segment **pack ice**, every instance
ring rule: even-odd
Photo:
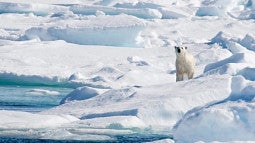
[[[61,100],[59,105],[41,112],[33,113],[17,111],[0,110],[0,137],[21,137],[37,139],[116,141],[116,135],[149,134],[164,135],[165,139],[154,142],[171,142],[182,143],[205,142],[251,142],[255,140],[255,99],[255,32],[255,0],[196,0],[192,1],[182,0],[130,0],[92,0],[34,1],[0,0],[0,85],[31,86],[44,86],[70,88],[74,90]],[[188,46],[188,50],[196,59],[196,67],[195,78],[175,83],[175,52],[174,47],[182,45]],[[56,92],[34,89],[32,94],[49,94],[53,96],[58,96]]]

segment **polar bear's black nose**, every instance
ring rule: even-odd
[[[178,48],[177,52],[180,53],[181,53],[181,50]]]

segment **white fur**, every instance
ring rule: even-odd
[[[192,55],[188,53],[187,48],[188,47],[175,47],[176,57],[176,82],[179,81],[185,80],[184,79],[184,78],[185,73],[188,77],[188,79],[189,79],[193,78],[195,70],[195,59]],[[178,53],[178,51],[179,49],[180,53]]]

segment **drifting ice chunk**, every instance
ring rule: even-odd
[[[57,91],[53,91],[42,89],[33,89],[28,91],[25,93],[32,95],[59,95],[61,94]]]

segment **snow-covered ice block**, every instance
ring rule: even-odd
[[[231,36],[228,34],[221,31],[219,32],[218,32],[216,36],[212,38],[208,44],[215,44],[216,43],[225,48],[226,48],[226,46],[229,40],[230,42],[231,40]]]
[[[91,127],[97,128],[116,129],[121,130],[119,129],[136,128],[144,128],[148,127],[142,120],[135,116],[122,116],[121,115],[117,116],[103,117],[97,118],[93,118],[79,121],[82,123],[86,126]]]
[[[254,36],[251,34],[246,34],[246,35],[243,39],[232,37],[227,33],[220,31],[216,36],[212,38],[208,44],[218,44],[224,48],[226,48],[230,50],[231,52],[236,53],[244,52],[248,51],[244,49],[244,47],[248,49],[249,50],[255,51],[255,36]]]
[[[113,6],[119,8],[124,8],[137,9],[146,8],[157,9],[161,7],[163,6],[154,3],[144,2],[139,2],[133,3],[135,2],[131,3],[133,2],[129,3],[131,2],[124,3],[126,2],[122,3],[124,2],[121,3],[117,3]]]
[[[5,2],[5,3],[9,2],[7,3],[11,2],[15,3],[28,4],[34,3],[35,4],[53,4],[58,5],[56,4],[62,5],[67,4],[65,5],[72,4],[81,4],[80,0],[60,0],[62,1],[56,0],[37,0],[35,1],[31,0],[33,1],[27,0],[1,0],[1,2]]]
[[[233,41],[230,41],[226,43],[226,46],[229,51],[234,54],[238,53],[242,53],[249,52],[247,49],[247,48],[244,47],[238,43]]]
[[[56,127],[66,123],[74,122],[80,120],[70,115],[48,115],[34,114],[26,112],[14,111],[9,111],[1,110],[0,113],[1,113],[0,126],[1,129],[17,129],[21,128],[22,129],[37,128]]]
[[[118,15],[124,13],[124,14],[136,16],[136,17],[146,19],[158,19],[162,18],[162,15],[158,10],[149,8],[131,9],[127,8],[120,8],[112,7],[100,6],[92,5],[94,6],[84,5],[75,5],[70,7],[70,10],[76,14],[91,15],[95,15],[97,11],[101,11],[108,15]]]
[[[223,16],[225,13],[225,9],[220,9],[216,7],[212,6],[203,6],[205,7],[200,7],[196,14],[198,16]]]
[[[53,5],[44,4],[34,3],[14,3],[4,2],[0,2],[0,13],[34,13],[36,15],[45,16],[49,14],[54,13],[66,11],[68,11],[68,7]]]
[[[132,16],[121,14],[122,15],[110,16],[104,15],[97,17],[93,16],[82,19],[83,20],[77,19],[72,19],[66,20],[68,19],[61,20],[47,27],[34,27],[26,31],[25,35],[25,39],[33,39],[38,38],[44,41],[55,40],[64,40],[67,42],[78,44],[87,45],[97,45],[116,46],[133,47],[137,47],[136,39],[139,34],[141,30],[145,28],[145,24],[142,20]]]
[[[244,70],[239,71],[239,73],[238,74],[243,76],[247,79],[250,80],[255,81],[255,68],[248,67],[246,68],[242,69]]]
[[[233,9],[236,5],[237,2],[233,0],[203,0],[202,2],[202,6],[200,7],[199,8],[196,13],[197,16],[223,16],[227,14],[227,12],[228,12]]]
[[[155,4],[155,3],[138,2],[136,3],[118,3],[114,5],[114,7],[121,8],[127,8],[132,10],[139,9],[154,9],[159,11],[162,15],[162,19],[174,19],[186,17],[191,14],[187,12],[185,7],[175,7],[177,6],[167,7],[167,8],[163,6]]]
[[[41,85],[59,85],[63,84],[67,82],[67,79],[55,76],[47,76],[39,75],[19,74],[11,72],[1,71],[0,72],[0,82],[7,84],[11,84],[26,85],[34,85],[32,86]]]
[[[190,14],[191,16],[191,14],[181,8],[171,7],[171,9],[167,8],[159,8],[159,12],[160,11],[162,15],[162,19],[175,19],[188,17]]]
[[[255,51],[255,36],[251,35],[252,34],[247,34],[240,42],[240,44],[250,50]]]

